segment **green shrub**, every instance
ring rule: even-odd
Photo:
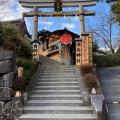
[[[93,65],[91,64],[84,64],[80,66],[80,70],[83,77],[85,74],[91,73],[92,75],[94,73],[93,69]]]
[[[96,75],[94,75],[90,73],[86,74],[83,76],[83,77],[85,81],[86,86],[89,88],[89,92],[93,86],[94,87],[96,88],[97,86],[97,80],[95,76]]]
[[[32,77],[37,69],[38,65],[38,63],[31,60],[30,60],[23,58],[17,58],[17,64],[19,68],[20,66],[23,67],[23,76],[25,77],[26,81],[26,85],[28,85]]]
[[[97,67],[108,67],[119,66],[120,64],[120,54],[114,54],[112,55],[108,55],[104,56],[106,55],[94,56],[93,58],[95,64],[96,62]]]

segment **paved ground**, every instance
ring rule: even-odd
[[[120,67],[114,67],[110,68],[103,68],[98,70],[98,73],[100,81],[100,85],[101,85],[104,96],[107,103],[108,108],[109,112],[110,120],[120,120],[120,104],[113,104],[111,103],[118,101],[116,102],[120,102]]]

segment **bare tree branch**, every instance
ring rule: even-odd
[[[92,24],[88,21],[87,20],[87,25],[90,31],[91,30],[93,33],[93,37],[96,36],[95,39],[96,40],[98,40],[104,43],[106,47],[107,44],[107,47],[112,51],[110,52],[114,53],[114,46],[115,48],[114,43],[115,41],[114,36],[116,32],[117,34],[116,28],[119,28],[118,24],[115,20],[115,18],[114,14],[110,12],[108,13],[106,13],[102,11],[101,13],[101,10],[95,20],[98,21],[93,23],[95,23],[94,26],[92,22]],[[116,42],[116,44],[118,40],[119,40],[119,36]]]

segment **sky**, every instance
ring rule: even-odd
[[[51,32],[59,29],[64,29],[65,27],[69,30],[79,35],[80,34],[80,30],[79,19],[77,16],[71,17],[71,21],[67,20],[70,19],[70,18],[69,18],[65,16],[66,17],[60,17],[60,18],[59,22],[57,17],[47,17],[49,18],[43,17],[39,17],[38,27],[38,31],[42,30],[43,29],[51,31]],[[4,6],[1,6],[0,5],[0,11],[3,9],[2,11],[4,12],[0,13],[0,20],[2,21],[6,21],[18,19],[22,18],[22,12],[27,12],[32,10],[33,9],[24,8],[19,4],[18,0],[10,0],[9,4],[5,7],[4,8],[4,10],[2,7]],[[110,6],[106,3],[102,3],[100,2],[95,5],[97,6],[95,6],[84,8],[86,10],[94,10],[96,13],[97,16],[97,13],[97,12],[102,10],[103,11],[108,11],[110,10]],[[31,17],[27,18],[29,17],[25,18],[26,23],[27,25],[28,31],[29,31],[31,35],[32,33],[32,19]],[[95,18],[96,16],[89,16],[90,17],[85,17],[85,21],[93,22],[92,21],[97,18]],[[78,8],[63,8],[63,11],[71,11],[78,10]],[[51,9],[45,8],[41,10],[46,12],[48,11],[51,11]],[[86,32],[87,30],[87,23],[85,22],[86,28]]]

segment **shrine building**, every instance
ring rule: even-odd
[[[65,28],[66,29],[57,30],[52,32],[43,30],[39,32],[38,33],[38,51],[37,55],[38,54],[49,57],[50,58],[57,61],[61,62],[62,64],[71,65],[75,64],[75,39],[81,37],[75,33],[74,33],[70,31]],[[32,44],[34,43],[34,47],[37,47],[37,42],[35,41],[33,41]]]

